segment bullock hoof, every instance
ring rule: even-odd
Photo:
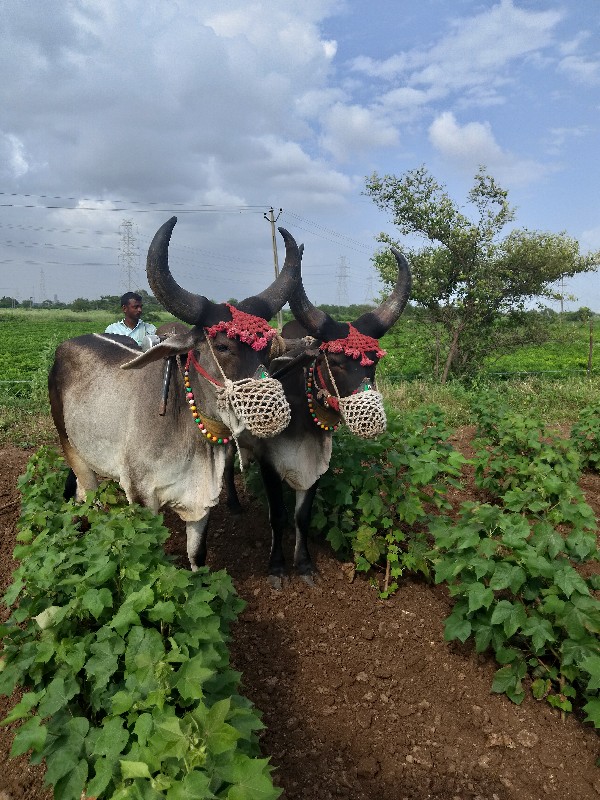
[[[227,501],[227,505],[229,513],[236,516],[244,514],[244,509],[242,505],[237,501]]]
[[[318,577],[314,573],[312,574],[308,573],[300,576],[301,580],[306,583],[309,587],[313,588],[316,586],[315,577]]]
[[[283,587],[283,577],[280,575],[268,575],[268,581],[271,588],[276,590],[281,591]]]

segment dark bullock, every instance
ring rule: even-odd
[[[187,550],[192,570],[204,563],[209,509],[217,503],[221,487],[227,442],[247,429],[258,437],[279,433],[289,420],[289,408],[279,382],[263,375],[276,331],[266,323],[281,309],[300,278],[300,255],[293,237],[280,227],[286,248],[286,261],[277,279],[260,294],[241,301],[236,307],[216,303],[180,288],[171,275],[168,264],[168,245],[176,220],[175,216],[157,231],[148,251],[147,277],[155,296],[172,314],[193,327],[168,338],[143,353],[129,337],[93,334],[65,341],[58,347],[49,378],[50,407],[66,459],[76,476],[78,500],[98,486],[98,475],[118,480],[130,502],[138,502],[156,511],[163,506],[170,506],[187,524]],[[165,414],[159,414],[166,359],[176,357]]]
[[[409,265],[401,253],[393,248],[398,267],[398,278],[391,294],[375,311],[364,314],[351,324],[338,322],[314,306],[308,299],[301,281],[290,299],[290,306],[297,321],[285,327],[283,333],[296,337],[305,332],[315,339],[308,350],[306,343],[296,342],[298,349],[273,360],[270,373],[281,381],[291,408],[291,423],[277,436],[268,440],[260,440],[245,433],[241,441],[258,462],[267,495],[272,538],[269,566],[270,582],[279,587],[285,568],[282,546],[282,536],[287,519],[283,498],[282,480],[296,491],[294,568],[309,582],[315,571],[307,545],[307,534],[319,479],[328,469],[332,448],[332,435],[339,424],[346,424],[351,431],[361,437],[372,437],[385,430],[385,415],[381,397],[376,390],[375,372],[378,361],[384,354],[377,342],[399,318],[408,300],[411,282]],[[232,461],[227,476],[228,503],[232,511],[240,507],[231,475]]]

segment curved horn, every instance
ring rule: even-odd
[[[286,249],[286,255],[283,267],[274,282],[261,293],[247,298],[237,304],[237,308],[247,313],[251,313],[268,321],[279,311],[288,300],[300,279],[301,261],[301,252],[294,238],[286,229],[279,227],[278,229],[284,240]]]
[[[188,292],[177,284],[169,269],[168,262],[168,247],[172,232],[178,218],[174,216],[160,227],[156,233],[149,247],[147,259],[147,279],[154,295],[161,304],[172,314],[179,319],[191,325],[202,325],[205,318],[214,305],[208,298]]]
[[[381,338],[394,324],[403,312],[409,298],[411,286],[411,274],[408,262],[404,255],[395,248],[391,248],[398,266],[398,276],[395,286],[390,295],[375,311],[365,313],[354,322],[354,327],[362,333],[377,339]]]
[[[339,323],[322,310],[313,305],[307,297],[301,277],[297,286],[289,301],[290,307],[296,319],[310,335],[322,341],[328,341],[346,337],[349,329],[347,323]],[[299,247],[301,259],[304,251],[304,244]]]

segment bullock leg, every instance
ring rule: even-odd
[[[295,521],[296,535],[294,558],[294,566],[296,570],[309,584],[313,583],[312,579],[316,572],[308,548],[307,540],[312,512],[312,507],[318,486],[318,479],[307,491],[296,491]]]
[[[205,565],[207,549],[207,540],[209,512],[204,517],[196,521],[190,521],[186,523],[187,547],[187,552],[192,572],[195,571],[200,567]]]
[[[235,451],[233,445],[228,445],[226,452],[225,466],[224,471],[224,482],[225,486],[227,507],[232,514],[239,514],[243,513],[243,509],[241,505],[235,484],[234,477],[234,471]]]
[[[85,502],[87,492],[97,490],[99,483],[96,475],[90,468],[66,439],[61,439],[62,448],[67,462],[71,468],[77,479],[76,486],[75,498],[77,502]],[[65,486],[65,493],[69,487]],[[68,499],[65,494],[65,500]],[[68,482],[70,475],[67,479]]]
[[[285,562],[282,544],[283,533],[287,520],[287,515],[284,502],[282,481],[278,473],[268,462],[260,461],[261,474],[267,497],[269,510],[269,518],[272,534],[272,543],[269,561],[269,581],[274,588],[281,588],[283,577],[285,573]]]

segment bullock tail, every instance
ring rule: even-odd
[[[73,470],[69,468],[69,472],[65,482],[65,485],[63,493],[63,497],[65,501],[70,500],[75,497],[77,486],[77,479]]]

